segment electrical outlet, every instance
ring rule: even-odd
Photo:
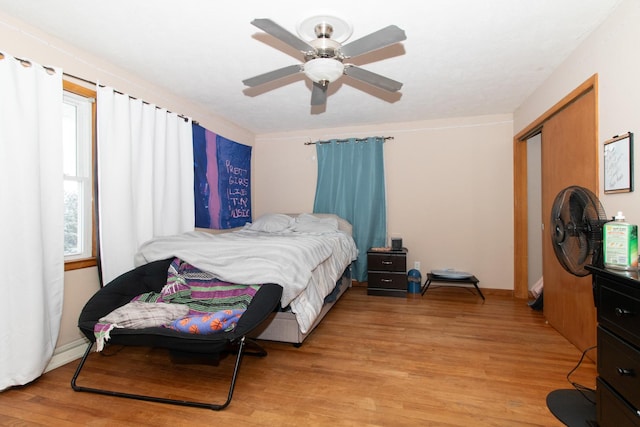
[[[419,270],[420,270],[420,261],[415,261],[414,264],[414,269]]]

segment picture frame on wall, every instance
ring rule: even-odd
[[[604,143],[604,194],[629,192],[633,191],[633,133],[627,131],[627,133],[615,136]]]

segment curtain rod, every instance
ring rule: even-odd
[[[14,56],[12,57],[19,62],[25,67],[30,67],[34,64],[32,62],[26,59]],[[43,65],[40,66],[51,75],[55,74],[55,68]],[[0,52],[0,60],[4,59],[6,55],[4,53]]]
[[[97,85],[96,83],[86,79],[64,72],[63,71],[62,75],[93,85]],[[12,57],[23,65],[23,66],[28,67],[32,66],[34,64],[30,60],[22,58],[15,56]],[[55,73],[55,69],[52,67],[40,64],[41,67],[51,74]],[[6,56],[0,51],[0,60]]]
[[[366,138],[355,138],[345,139],[323,140],[319,140],[314,142],[310,141],[304,143],[304,145],[311,145],[331,143],[333,141],[337,142],[338,143],[347,143],[351,141],[352,139],[356,142],[366,142],[370,137]],[[389,140],[393,140],[395,138],[391,136],[381,137],[376,136],[372,138],[378,138],[383,139],[383,141]]]
[[[63,76],[71,77],[71,78],[93,85],[98,86],[98,83],[64,72],[63,71]],[[20,62],[24,67],[29,67],[34,64],[26,59],[14,56],[13,58]],[[41,67],[51,74],[55,74],[55,69],[52,67],[41,65]],[[178,116],[188,122],[188,117],[177,113]],[[0,60],[4,59],[5,55],[0,51]],[[121,92],[114,89],[115,92],[121,95],[125,95],[125,94]],[[152,105],[146,101],[142,100],[143,104]],[[130,95],[126,95],[135,100],[136,98]],[[198,124],[198,122],[192,120],[193,123]],[[155,107],[161,109],[161,107],[157,106]],[[101,85],[99,86],[105,87],[105,85]],[[166,110],[170,113],[172,111]]]
[[[89,84],[102,87],[106,87],[106,85],[99,84],[83,78],[64,72],[63,71],[63,75],[71,78],[76,79]],[[121,95],[125,95],[134,100],[139,99],[133,96],[128,95],[113,88],[113,91]],[[185,115],[177,114],[178,116],[188,122],[188,119]],[[141,100],[144,104],[151,105],[148,101]],[[198,121],[192,120],[193,123],[198,124]],[[157,106],[155,107],[161,110],[161,107]],[[170,113],[172,111],[166,110]]]
[[[69,73],[63,72],[63,76],[70,77],[72,78],[83,82],[89,84],[96,86],[97,86],[97,83],[94,82],[74,75]]]

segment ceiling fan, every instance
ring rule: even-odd
[[[343,61],[397,43],[406,39],[405,31],[394,25],[388,26],[347,44],[342,44],[351,34],[351,26],[339,18],[331,16],[316,16],[304,20],[298,27],[298,37],[270,19],[255,19],[250,23],[290,46],[302,52],[304,56],[304,63],[287,66],[242,81],[246,86],[253,87],[301,72],[313,82],[311,101],[312,107],[326,104],[328,85],[342,76],[346,75],[374,86],[392,92],[400,91],[402,83]],[[305,41],[302,37],[308,37],[311,41]]]

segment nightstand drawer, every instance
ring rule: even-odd
[[[387,253],[389,252],[381,253],[374,253],[368,252],[368,270],[371,271],[406,272],[406,254],[401,252],[397,254]]]
[[[612,389],[599,377],[596,380],[596,386],[597,390],[596,397],[597,421],[599,427],[635,427],[640,426],[640,418],[634,409],[620,396]]]
[[[625,288],[618,285],[607,286],[607,282],[603,279],[603,285],[601,285],[599,290],[598,323],[611,330],[617,334],[630,341],[633,345],[640,346],[640,300],[633,296],[631,292]],[[636,293],[638,289],[630,289]]]
[[[623,395],[630,405],[637,409],[640,408],[640,351],[636,348],[626,343],[606,330],[599,326],[597,331],[598,349],[598,374],[604,380],[620,394]]]
[[[369,271],[368,274],[368,287],[371,288],[396,289],[406,291],[407,287],[407,278],[406,274],[402,273],[375,272]]]

